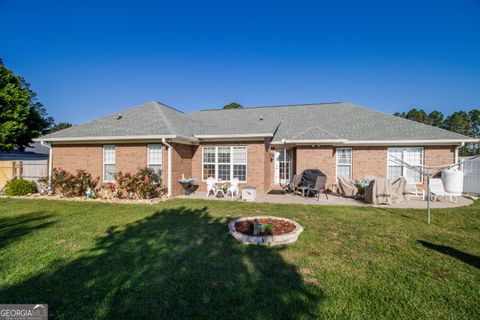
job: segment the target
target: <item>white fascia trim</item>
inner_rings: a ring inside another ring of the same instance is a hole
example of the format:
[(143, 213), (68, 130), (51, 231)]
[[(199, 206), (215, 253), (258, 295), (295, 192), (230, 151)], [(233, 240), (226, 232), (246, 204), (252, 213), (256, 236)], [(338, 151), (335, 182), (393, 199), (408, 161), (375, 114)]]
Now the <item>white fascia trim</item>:
[(237, 138), (250, 138), (269, 137), (273, 137), (273, 133), (261, 133), (257, 134), (231, 134), (211, 135), (194, 135), (195, 138), (202, 139), (210, 139)]
[(459, 144), (467, 142), (480, 142), (480, 140), (476, 139), (439, 139), (437, 140), (364, 140), (348, 141), (344, 144), (349, 145), (446, 145), (450, 144), (452, 145)]
[(64, 141), (66, 142), (71, 141), (103, 141), (126, 140), (138, 140), (161, 139), (178, 139), (196, 142), (199, 140), (197, 139), (183, 136), (173, 135), (137, 135), (133, 136), (106, 136), (84, 137), (70, 137), (48, 138), (36, 138), (32, 141), (45, 141), (49, 142)]
[(476, 143), (480, 142), (480, 139), (449, 139), (427, 140), (359, 140), (353, 141), (344, 139), (328, 140), (287, 140), (285, 139), (280, 142), (272, 142), (271, 145), (296, 144), (306, 144), (323, 145), (327, 144), (332, 145), (340, 145), (351, 146), (360, 145), (365, 146), (386, 145), (390, 146), (397, 145), (399, 146), (404, 145), (456, 145), (464, 143)]
[(318, 145), (322, 145), (329, 144), (327, 145), (334, 144), (344, 144), (349, 140), (343, 139), (335, 139), (315, 140), (287, 140), (285, 139), (280, 142), (274, 142), (270, 143), (273, 145), (294, 144), (307, 144), (311, 145), (312, 144)]

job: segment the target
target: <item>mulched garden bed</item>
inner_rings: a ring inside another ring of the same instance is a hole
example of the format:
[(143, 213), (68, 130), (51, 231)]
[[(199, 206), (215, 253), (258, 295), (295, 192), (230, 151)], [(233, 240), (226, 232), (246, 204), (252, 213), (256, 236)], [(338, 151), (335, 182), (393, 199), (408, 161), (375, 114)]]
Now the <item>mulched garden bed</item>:
[[(260, 218), (259, 221), (262, 224), (271, 224), (274, 226), (274, 230), (273, 235), (281, 235), (289, 233), (295, 230), (295, 225), (290, 222), (278, 219), (264, 218)], [(235, 224), (235, 230), (240, 233), (247, 235), (253, 235), (253, 227), (254, 223), (253, 219), (251, 220), (246, 220), (240, 221)], [(272, 235), (272, 234), (266, 232), (258, 234), (259, 236)]]

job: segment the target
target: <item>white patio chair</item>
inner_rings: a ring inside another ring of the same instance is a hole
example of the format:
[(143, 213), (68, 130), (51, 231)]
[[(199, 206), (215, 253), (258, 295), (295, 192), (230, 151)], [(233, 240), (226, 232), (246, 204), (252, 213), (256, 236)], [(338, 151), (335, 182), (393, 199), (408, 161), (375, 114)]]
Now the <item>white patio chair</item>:
[(209, 196), (212, 191), (214, 195), (215, 197), (218, 189), (216, 185), (216, 181), (215, 178), (211, 177), (210, 177), (206, 179), (207, 187), (207, 197)]
[(420, 198), (423, 200), (425, 200), (426, 196), (425, 190), (421, 188), (418, 187), (414, 181), (407, 179), (406, 192), (416, 197), (416, 198)]
[(232, 199), (234, 196), (234, 195), (238, 197), (238, 191), (239, 179), (237, 178), (233, 178), (231, 182), (231, 185), (228, 187), (226, 196), (231, 195)]
[[(449, 197), (450, 201), (456, 203), (458, 200), (458, 195), (453, 193), (446, 192), (444, 189), (442, 180), (437, 178), (433, 179), (430, 179), (430, 191), (433, 197), (433, 201), (435, 202), (438, 196), (439, 197)], [(455, 200), (452, 199), (454, 198)]]

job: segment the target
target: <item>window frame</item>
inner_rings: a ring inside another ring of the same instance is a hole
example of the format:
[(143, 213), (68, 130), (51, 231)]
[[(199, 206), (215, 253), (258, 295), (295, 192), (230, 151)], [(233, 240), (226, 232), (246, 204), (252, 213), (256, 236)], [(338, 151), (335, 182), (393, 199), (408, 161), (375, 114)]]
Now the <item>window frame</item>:
[[(147, 167), (150, 168), (150, 165), (155, 165), (160, 166), (160, 171), (163, 176), (163, 145), (160, 143), (153, 143), (151, 144), (147, 144)], [(160, 163), (151, 163), (150, 160), (150, 151), (151, 146), (160, 146)]]
[[(424, 147), (414, 146), (393, 146), (391, 147), (387, 147), (387, 157), (386, 176), (389, 180), (393, 182), (392, 180), (389, 176), (389, 166), (390, 168), (389, 159), (390, 155), (389, 154), (390, 149), (403, 149), (402, 152), (402, 161), (406, 161), (404, 159), (405, 151), (409, 149), (420, 149), (421, 153), (420, 158), (421, 162), (420, 166), (423, 168), (425, 164), (425, 149)], [(407, 178), (404, 170), (406, 166), (402, 164), (398, 164), (395, 166), (400, 166), (401, 168), (401, 173), (400, 177), (404, 177)], [(424, 177), (422, 174), (418, 174), (420, 175), (420, 181), (411, 181), (415, 184), (423, 184), (424, 182)], [(416, 165), (411, 165), (414, 166)]]
[[(229, 145), (225, 146), (219, 145), (221, 146), (202, 146), (202, 150), (201, 154), (202, 158), (202, 164), (201, 168), (202, 174), (202, 181), (206, 181), (204, 174), (204, 165), (215, 165), (215, 179), (218, 180), (219, 169), (218, 169), (219, 165), (230, 165), (230, 179), (226, 180), (222, 179), (222, 181), (229, 182), (233, 179), (234, 169), (234, 165), (245, 165), (245, 180), (240, 180), (238, 181), (245, 184), (248, 180), (248, 150), (247, 146), (243, 145)], [(241, 148), (245, 150), (245, 163), (234, 163), (233, 156), (233, 148)], [(230, 148), (230, 163), (219, 163), (218, 150), (220, 148)], [(205, 162), (204, 151), (205, 148), (209, 149), (213, 149), (215, 150), (214, 154), (215, 158), (214, 162)]]
[[(338, 180), (338, 167), (339, 165), (344, 166), (349, 166), (350, 168), (350, 175), (349, 179), (352, 179), (353, 175), (353, 148), (351, 147), (337, 147), (335, 150), (336, 165), (335, 166), (335, 179)], [(349, 164), (341, 163), (340, 165), (339, 161), (338, 152), (340, 150), (349, 150), (350, 152), (350, 162)]]
[[(103, 152), (102, 151), (103, 156), (102, 163), (103, 161), (102, 170), (102, 178), (103, 182), (115, 182), (116, 166), (116, 148), (115, 144), (106, 144), (102, 146)], [(106, 177), (106, 165), (114, 165), (114, 179), (112, 180), (107, 180)], [(106, 160), (106, 156), (107, 147), (113, 147), (113, 163), (109, 162), (107, 164)]]

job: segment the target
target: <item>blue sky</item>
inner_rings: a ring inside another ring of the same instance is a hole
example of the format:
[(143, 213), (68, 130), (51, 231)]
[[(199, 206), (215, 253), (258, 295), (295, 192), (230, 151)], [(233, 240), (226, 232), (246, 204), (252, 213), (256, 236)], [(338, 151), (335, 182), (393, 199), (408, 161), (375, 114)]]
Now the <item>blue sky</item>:
[(157, 100), (187, 112), (201, 108), (219, 107), (234, 100), (247, 106), (342, 101), (348, 101), (389, 113), (421, 107), (429, 111), (436, 109), (448, 114), (456, 110), (480, 107), (480, 1), (311, 1), (217, 1), (128, 1), (30, 1), (0, 0), (0, 22), (2, 26), (0, 56), (8, 67), (27, 79), (48, 111), (56, 120), (78, 123), (151, 100)]

